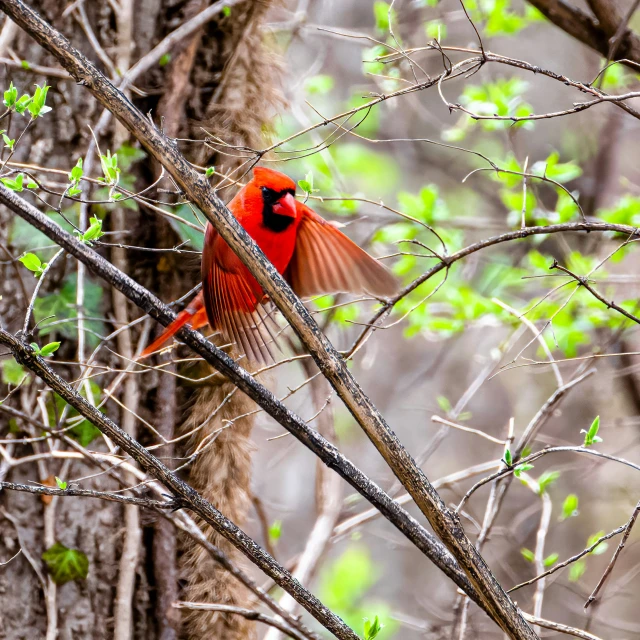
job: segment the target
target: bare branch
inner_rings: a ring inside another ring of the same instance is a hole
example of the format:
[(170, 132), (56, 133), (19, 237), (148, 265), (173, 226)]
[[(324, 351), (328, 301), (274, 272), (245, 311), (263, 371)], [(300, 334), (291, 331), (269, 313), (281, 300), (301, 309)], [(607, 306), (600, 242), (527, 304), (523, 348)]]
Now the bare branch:
[(239, 615), (251, 620), (263, 623), (277, 629), (289, 637), (299, 640), (306, 640), (306, 636), (302, 635), (294, 629), (282, 623), (276, 618), (267, 616), (264, 614), (255, 610), (228, 605), (207, 603), (201, 603), (178, 601), (173, 606), (180, 609), (216, 611)]

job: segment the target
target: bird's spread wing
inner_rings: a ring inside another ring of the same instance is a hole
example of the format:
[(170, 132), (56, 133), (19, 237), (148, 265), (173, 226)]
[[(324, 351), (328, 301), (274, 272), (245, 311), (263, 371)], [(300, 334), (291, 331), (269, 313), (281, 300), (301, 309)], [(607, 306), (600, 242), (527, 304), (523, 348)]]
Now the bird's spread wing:
[(302, 211), (301, 221), (298, 228), (295, 250), (285, 276), (296, 294), (301, 297), (340, 292), (361, 293), (366, 292), (375, 296), (386, 297), (393, 295), (398, 289), (397, 280), (387, 268), (353, 242), (334, 225), (326, 221), (306, 206), (300, 204)]
[(240, 351), (244, 352), (252, 361), (265, 364), (274, 360), (268, 344), (275, 341), (269, 323), (273, 321), (261, 303), (262, 295), (261, 290), (247, 269), (221, 239), (217, 238), (216, 252), (205, 251), (203, 255), (203, 290), (207, 314), (212, 328), (221, 330), (227, 339), (236, 343)]

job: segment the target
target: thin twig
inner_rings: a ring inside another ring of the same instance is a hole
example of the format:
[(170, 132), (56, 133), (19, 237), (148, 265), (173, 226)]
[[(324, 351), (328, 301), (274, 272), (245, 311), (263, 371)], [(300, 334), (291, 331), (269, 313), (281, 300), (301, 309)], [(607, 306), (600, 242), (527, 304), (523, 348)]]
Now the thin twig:
[(628, 523), (600, 537), (591, 545), (577, 554), (561, 562), (554, 565), (553, 567), (531, 579), (518, 584), (508, 590), (509, 594), (510, 593), (532, 584), (562, 569), (589, 554), (598, 546), (605, 541), (620, 534), (627, 529)]
[(624, 548), (634, 526), (640, 512), (640, 502), (638, 502), (625, 528), (623, 536), (603, 574), (596, 586), (585, 603), (584, 608), (586, 609), (596, 600), (598, 595), (612, 571), (620, 554)]
[(255, 610), (230, 605), (206, 603), (202, 603), (179, 601), (173, 604), (174, 608), (181, 609), (208, 611), (214, 611), (239, 615), (249, 620), (261, 622), (278, 630), (288, 636), (297, 640), (306, 640), (307, 636), (302, 635), (294, 629), (283, 623), (276, 618), (268, 616)]
[(603, 639), (587, 631), (559, 623), (534, 616), (525, 612), (521, 612), (527, 621), (537, 626), (549, 629), (561, 633), (579, 638), (583, 640), (603, 640)]
[(431, 418), (431, 422), (439, 423), (458, 430), (474, 434), (499, 445), (504, 446), (505, 441), (494, 437), (480, 430), (458, 424), (442, 418), (434, 414)]
[(589, 284), (587, 277), (579, 276), (568, 269), (560, 265), (555, 260), (549, 269), (556, 269), (565, 273), (577, 281), (579, 285), (583, 287), (608, 308), (613, 309), (630, 320), (640, 325), (640, 319), (615, 303), (614, 301), (609, 301)]
[(11, 490), (25, 492), (40, 495), (68, 497), (85, 497), (98, 499), (152, 509), (160, 509), (169, 510), (176, 507), (169, 501), (163, 501), (126, 496), (116, 493), (81, 489), (74, 487), (70, 487), (63, 489), (44, 486), (34, 486), (2, 481), (0, 484), (0, 490)]

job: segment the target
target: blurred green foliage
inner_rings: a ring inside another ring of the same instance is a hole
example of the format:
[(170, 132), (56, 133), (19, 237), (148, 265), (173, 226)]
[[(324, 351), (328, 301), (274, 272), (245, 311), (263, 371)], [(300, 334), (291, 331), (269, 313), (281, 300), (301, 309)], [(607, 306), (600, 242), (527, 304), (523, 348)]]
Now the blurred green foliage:
[(398, 628), (398, 623), (390, 616), (389, 606), (367, 594), (381, 578), (381, 570), (364, 546), (352, 544), (335, 560), (324, 565), (320, 573), (317, 591), (319, 597), (330, 609), (336, 613), (352, 628), (358, 630), (363, 628), (366, 618), (370, 621), (377, 617), (380, 624), (384, 625), (384, 631), (378, 637), (390, 640)]
[[(523, 219), (527, 226), (560, 224), (579, 220), (577, 181), (589, 156), (574, 144), (561, 144), (540, 158), (517, 159), (503, 132), (513, 136), (518, 128), (529, 132), (540, 124), (532, 121), (478, 120), (462, 113), (455, 124), (442, 132), (443, 140), (457, 144), (464, 141), (469, 150), (485, 154), (501, 169), (496, 171), (480, 156), (460, 153), (458, 159), (466, 161), (470, 172), (483, 169), (454, 191), (428, 183), (407, 188), (404, 160), (364, 141), (338, 135), (359, 122), (357, 134), (372, 138), (380, 135), (386, 103), (348, 116), (334, 133), (327, 127), (288, 142), (280, 151), (303, 156), (290, 162), (291, 172), (298, 176), (311, 174), (320, 199), (309, 203), (336, 217), (384, 216), (385, 220), (371, 236), (375, 254), (395, 254), (393, 269), (405, 285), (422, 276), (441, 256), (454, 254), (475, 239), (465, 226), (472, 227), (478, 191), (495, 193), (502, 207), (505, 228), (519, 228)], [(564, 276), (549, 269), (557, 257), (556, 243), (548, 236), (539, 235), (491, 250), (491, 259), (481, 260), (470, 276), (462, 261), (428, 279), (396, 304), (395, 317), (406, 316), (403, 329), (407, 337), (421, 335), (433, 340), (444, 340), (473, 327), (518, 326), (519, 321), (493, 302), (495, 297), (522, 311), (541, 328), (548, 347), (560, 357), (573, 357), (590, 344), (597, 329), (617, 330), (630, 323)], [(532, 87), (515, 68), (510, 75), (474, 75), (465, 82), (456, 101), (477, 115), (521, 117), (535, 112), (527, 97)], [(342, 107), (345, 111), (372, 101), (378, 87), (389, 90), (384, 83), (400, 69), (398, 56), (390, 56), (398, 45), (389, 32), (401, 17), (385, 2), (374, 2), (371, 12), (378, 43), (363, 51), (363, 84)], [(470, 0), (464, 3), (483, 38), (513, 36), (545, 19), (531, 6), (517, 7), (509, 0)], [(568, 238), (572, 250), (561, 257), (561, 263), (579, 276), (592, 275), (597, 280), (608, 277), (606, 267), (599, 264), (602, 257), (582, 253), (579, 244)], [(595, 212), (596, 217), (608, 222), (640, 225), (640, 197), (625, 193), (617, 204)], [(361, 319), (358, 305), (335, 306), (337, 298), (327, 295), (315, 301), (316, 308), (332, 314), (338, 325), (346, 327)], [(423, 1), (426, 38), (446, 37), (446, 25), (428, 9), (438, 3)], [(610, 89), (628, 87), (635, 75), (618, 64), (606, 70), (605, 82)], [(304, 85), (309, 96), (321, 97), (335, 88), (332, 79), (324, 73), (308, 78)], [(289, 115), (280, 122), (278, 136), (287, 137), (297, 132), (301, 125)], [(611, 262), (622, 261), (632, 248), (627, 244), (610, 257)], [(385, 202), (412, 219), (400, 217), (373, 204)], [(323, 151), (307, 156), (299, 151), (322, 143)], [(616, 301), (631, 312), (636, 306), (633, 300)], [(614, 294), (610, 286), (596, 285), (604, 295)]]
[[(39, 326), (39, 336), (48, 336), (55, 332), (56, 335), (71, 338), (77, 338), (77, 323), (73, 321), (78, 318), (77, 297), (77, 273), (70, 273), (64, 280), (60, 288), (49, 294), (40, 295), (36, 300), (34, 307), (34, 317)], [(90, 278), (86, 276), (84, 286), (84, 300), (83, 313), (87, 318), (85, 322), (87, 344), (93, 348), (98, 345), (99, 339), (96, 334), (100, 334), (104, 329), (103, 321), (94, 319), (102, 316), (101, 303), (104, 289)], [(67, 322), (57, 322), (67, 320)]]

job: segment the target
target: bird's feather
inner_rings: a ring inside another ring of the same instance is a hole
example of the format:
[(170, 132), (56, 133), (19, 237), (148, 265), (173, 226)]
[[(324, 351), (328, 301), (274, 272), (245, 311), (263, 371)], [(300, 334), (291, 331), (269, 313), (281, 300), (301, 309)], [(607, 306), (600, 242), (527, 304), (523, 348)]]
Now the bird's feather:
[(383, 265), (347, 237), (335, 226), (322, 218), (307, 206), (300, 204), (302, 215), (297, 231), (295, 250), (285, 273), (286, 278), (298, 296), (307, 297), (315, 295), (341, 292), (358, 293), (367, 293), (380, 297), (392, 296), (398, 290), (398, 283), (394, 275)]

